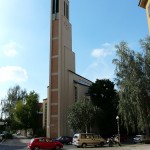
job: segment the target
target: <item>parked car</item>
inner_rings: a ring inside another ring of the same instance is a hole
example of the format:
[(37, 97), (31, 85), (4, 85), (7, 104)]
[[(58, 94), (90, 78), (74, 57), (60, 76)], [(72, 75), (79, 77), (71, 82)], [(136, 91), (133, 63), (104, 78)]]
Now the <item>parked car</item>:
[(133, 139), (134, 143), (150, 143), (150, 137), (145, 135), (136, 135)]
[(52, 140), (54, 141), (58, 141), (62, 143), (63, 144), (72, 144), (72, 140), (73, 138), (69, 136), (61, 136), (57, 138)]
[(3, 139), (2, 135), (0, 133), (0, 141), (4, 140)]
[(2, 131), (1, 135), (2, 135), (3, 138), (8, 139), (12, 139), (13, 138), (12, 134), (7, 131)]
[(31, 142), (27, 144), (27, 149), (30, 150), (35, 150), (48, 149), (52, 150), (56, 149), (57, 150), (63, 148), (63, 144), (59, 142), (52, 141), (52, 140), (53, 139), (44, 137), (40, 137), (38, 138), (34, 138), (29, 141)]
[(85, 148), (87, 146), (104, 146), (105, 143), (106, 145), (106, 140), (99, 135), (92, 133), (76, 133), (73, 137), (73, 142), (72, 144), (78, 147), (82, 147)]

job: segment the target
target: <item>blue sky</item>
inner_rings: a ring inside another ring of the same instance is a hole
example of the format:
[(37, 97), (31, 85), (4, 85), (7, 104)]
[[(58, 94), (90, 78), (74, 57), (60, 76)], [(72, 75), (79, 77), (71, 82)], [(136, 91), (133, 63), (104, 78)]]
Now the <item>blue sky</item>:
[[(72, 48), (76, 55), (76, 72), (86, 78), (94, 82), (97, 79), (110, 79), (112, 82), (114, 78), (114, 71), (115, 67), (112, 63), (112, 59), (115, 58), (115, 50), (114, 46), (123, 40), (127, 42), (132, 49), (137, 50), (139, 49), (139, 39), (146, 37), (148, 34), (148, 30), (145, 10), (138, 6), (138, 0), (70, 0), (70, 21), (72, 25)], [(0, 0), (0, 99), (4, 98), (7, 94), (8, 89), (18, 84), (22, 89), (26, 89), (28, 92), (33, 90), (38, 93), (40, 97), (40, 101), (47, 97), (47, 88), (49, 80), (49, 70), (50, 28), (50, 0)]]

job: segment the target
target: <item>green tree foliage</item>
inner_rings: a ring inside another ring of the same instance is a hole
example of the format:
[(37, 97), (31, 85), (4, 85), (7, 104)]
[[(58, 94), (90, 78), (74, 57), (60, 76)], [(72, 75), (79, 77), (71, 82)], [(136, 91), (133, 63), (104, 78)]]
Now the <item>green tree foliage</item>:
[(38, 106), (39, 99), (39, 95), (33, 91), (32, 90), (29, 94), (25, 91), (27, 90), (22, 90), (19, 85), (17, 85), (12, 88), (9, 88), (7, 95), (5, 99), (3, 99), (3, 103), (5, 103), (1, 106), (3, 106), (2, 110), (3, 110), (5, 120), (7, 120), (8, 124), (9, 125), (11, 129), (25, 129), (32, 128), (34, 132), (38, 128), (38, 124), (37, 121), (39, 109)]
[(28, 129), (29, 128), (29, 124), (28, 121), (29, 123), (29, 119), (28, 112), (29, 112), (27, 107), (26, 106), (22, 101), (18, 101), (14, 110), (13, 113), (15, 123), (15, 127), (16, 125), (18, 129)]
[(146, 37), (145, 39), (140, 40), (140, 44), (143, 51), (140, 53), (141, 52), (136, 52), (128, 47), (128, 44), (124, 41), (117, 45), (116, 46), (116, 50), (117, 58), (113, 60), (113, 62), (116, 66), (116, 83), (118, 87), (119, 91), (119, 95), (120, 99), (119, 104), (119, 113), (122, 119), (122, 121), (126, 128), (129, 129), (131, 128), (134, 131), (138, 131), (136, 130), (143, 131), (149, 124), (150, 102), (150, 37)]
[(13, 114), (14, 114), (15, 122), (18, 123), (18, 126), (23, 129), (27, 129), (31, 128), (33, 129), (33, 133), (38, 127), (38, 125), (37, 121), (39, 109), (37, 103), (38, 105), (39, 99), (39, 98), (38, 94), (33, 91), (31, 92), (30, 93), (26, 95), (25, 99), (26, 103), (24, 103), (21, 101), (20, 101), (17, 103)]
[(96, 106), (103, 110), (103, 117), (102, 119), (97, 121), (99, 130), (101, 134), (110, 135), (116, 133), (116, 117), (118, 112), (117, 108), (118, 104), (118, 96), (116, 91), (114, 87), (114, 83), (109, 80), (110, 79), (106, 79), (98, 80), (97, 78), (96, 82), (91, 85), (89, 89), (89, 93), (91, 97), (91, 100), (95, 106)]
[(38, 127), (37, 121), (39, 109), (37, 103), (38, 105), (39, 99), (39, 95), (33, 91), (29, 93), (26, 98), (26, 106), (28, 110), (28, 114), (29, 120), (28, 119), (29, 125), (29, 127), (33, 129), (33, 132), (35, 132), (35, 131)]
[(97, 119), (96, 116), (97, 112), (101, 110), (94, 106), (93, 105), (90, 100), (86, 99), (84, 100), (78, 101), (71, 106), (68, 111), (67, 119), (69, 127), (75, 131), (88, 132), (88, 131), (92, 125), (93, 125), (95, 120)]
[(20, 101), (24, 102), (26, 100), (24, 99), (27, 93), (26, 90), (22, 90), (19, 85), (17, 85), (12, 88), (9, 88), (7, 94), (6, 98), (5, 98), (1, 101), (4, 103), (4, 107), (2, 109), (4, 116), (11, 119), (12, 117), (12, 112), (17, 102)]

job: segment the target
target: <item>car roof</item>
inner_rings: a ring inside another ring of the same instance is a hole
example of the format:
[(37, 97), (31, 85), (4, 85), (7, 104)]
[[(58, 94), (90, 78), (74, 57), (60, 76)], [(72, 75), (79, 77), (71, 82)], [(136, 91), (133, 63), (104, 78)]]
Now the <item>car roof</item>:
[(33, 138), (34, 140), (39, 139), (51, 139), (53, 138), (43, 137), (36, 137), (38, 138)]

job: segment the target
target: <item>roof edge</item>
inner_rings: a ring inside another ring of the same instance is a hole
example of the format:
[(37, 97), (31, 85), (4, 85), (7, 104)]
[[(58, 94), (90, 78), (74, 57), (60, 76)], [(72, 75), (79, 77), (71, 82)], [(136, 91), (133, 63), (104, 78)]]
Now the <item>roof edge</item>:
[(139, 6), (145, 9), (146, 7), (146, 3), (147, 5), (148, 0), (139, 0), (139, 2), (138, 6)]

